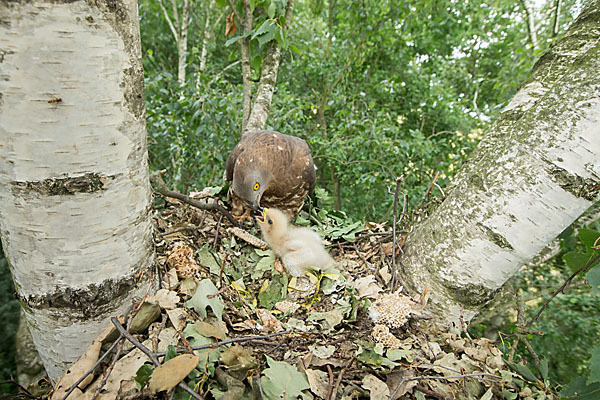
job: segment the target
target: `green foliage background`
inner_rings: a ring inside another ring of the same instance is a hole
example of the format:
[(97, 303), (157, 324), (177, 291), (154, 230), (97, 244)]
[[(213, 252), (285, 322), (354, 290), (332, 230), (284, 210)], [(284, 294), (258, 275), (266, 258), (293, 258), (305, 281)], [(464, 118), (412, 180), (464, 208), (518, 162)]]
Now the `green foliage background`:
[[(417, 206), (436, 172), (440, 173), (434, 193), (438, 196), (477, 144), (493, 120), (529, 74), (534, 61), (552, 44), (552, 12), (554, 1), (547, 1), (536, 13), (539, 49), (533, 51), (529, 43), (524, 13), (519, 2), (508, 0), (443, 2), (431, 0), (400, 2), (389, 0), (296, 0), (291, 28), (283, 42), (282, 61), (267, 128), (307, 139), (318, 167), (319, 186), (332, 194), (338, 207), (356, 220), (390, 221), (393, 198), (389, 191), (398, 176), (404, 176), (403, 187), (412, 209)], [(182, 86), (177, 80), (177, 46), (157, 0), (140, 0), (139, 7), (143, 54), (150, 163), (152, 170), (166, 169), (167, 184), (183, 192), (221, 183), (224, 163), (240, 136), (242, 111), (242, 81), (239, 61), (239, 46), (225, 36), (225, 1), (193, 1), (187, 57), (187, 80)], [(547, 335), (531, 339), (535, 349), (550, 359), (552, 381), (563, 384), (588, 371), (590, 347), (598, 343), (600, 299), (580, 286), (555, 300), (534, 327)], [(13, 347), (18, 305), (12, 297), (12, 281), (0, 280), (0, 313), (7, 322), (0, 329), (0, 381), (14, 374)], [(533, 297), (548, 287), (556, 287), (570, 274), (560, 255), (535, 270), (518, 276), (515, 289)], [(565, 29), (582, 4), (576, 0), (562, 1), (561, 32)], [(251, 42), (253, 78), (258, 79), (264, 46), (256, 39)], [(278, 16), (283, 6), (283, 0), (253, 0), (258, 9), (272, 7)], [(514, 328), (514, 317), (509, 314), (500, 328), (508, 332)], [(199, 66), (206, 37), (206, 68), (201, 71)], [(0, 271), (8, 277), (8, 266), (0, 252)], [(254, 28), (270, 16), (257, 12)], [(531, 317), (538, 307), (535, 301), (526, 308)], [(564, 249), (577, 243), (563, 238)], [(524, 348), (518, 350), (524, 360), (529, 356)]]

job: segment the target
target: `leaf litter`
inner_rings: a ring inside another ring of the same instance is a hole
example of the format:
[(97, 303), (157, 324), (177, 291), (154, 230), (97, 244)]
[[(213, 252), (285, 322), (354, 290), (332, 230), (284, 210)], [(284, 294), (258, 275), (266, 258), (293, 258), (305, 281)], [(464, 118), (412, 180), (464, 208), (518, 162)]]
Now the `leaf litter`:
[[(156, 367), (146, 353), (114, 333), (101, 335), (58, 384), (50, 399), (62, 399), (68, 389), (96, 363), (94, 370), (67, 399), (173, 399), (191, 399), (194, 392), (199, 399), (416, 399), (432, 398), (465, 399), (509, 399), (526, 398), (525, 394), (544, 398), (532, 376), (522, 376), (508, 367), (495, 343), (483, 338), (475, 339), (439, 328), (427, 318), (427, 305), (405, 292), (389, 293), (392, 250), (390, 229), (384, 224), (349, 221), (343, 213), (312, 209), (310, 215), (302, 211), (296, 224), (311, 225), (323, 236), (336, 265), (332, 270), (312, 272), (301, 278), (291, 278), (277, 268), (278, 261), (273, 251), (263, 249), (255, 227), (247, 223), (242, 233), (217, 215), (178, 203), (167, 203), (165, 208), (155, 211), (157, 261), (160, 269), (160, 291), (146, 297), (132, 322), (134, 335), (162, 365)], [(123, 347), (115, 358), (114, 350), (98, 364), (97, 359), (116, 341), (123, 340)], [(191, 224), (194, 229), (176, 229)]]

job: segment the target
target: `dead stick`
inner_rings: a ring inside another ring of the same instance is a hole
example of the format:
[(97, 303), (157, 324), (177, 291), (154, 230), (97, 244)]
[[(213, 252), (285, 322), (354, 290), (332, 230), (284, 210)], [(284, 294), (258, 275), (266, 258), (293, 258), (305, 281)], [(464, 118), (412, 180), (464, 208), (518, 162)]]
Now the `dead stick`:
[(335, 400), (336, 398), (338, 389), (341, 383), (342, 379), (344, 373), (354, 360), (354, 356), (353, 358), (349, 359), (339, 373), (334, 387), (331, 395), (331, 399)]
[(66, 393), (62, 400), (66, 400), (68, 397), (88, 375), (92, 373), (95, 369), (112, 351), (117, 345), (120, 341), (121, 335), (109, 348), (97, 361), (97, 362), (72, 385)]
[(151, 182), (156, 186), (157, 191), (165, 196), (175, 198), (194, 207), (204, 210), (216, 210), (224, 216), (235, 226), (239, 226), (238, 222), (233, 217), (228, 211), (215, 201), (209, 202), (201, 202), (181, 193), (169, 190), (161, 176), (161, 171), (155, 171), (150, 177)]
[[(151, 360), (153, 364), (157, 367), (161, 365), (157, 357), (150, 350), (131, 335), (120, 323), (117, 318), (113, 317), (112, 316), (111, 321), (115, 326), (122, 336), (126, 338), (135, 346), (140, 350)], [(181, 382), (176, 386), (185, 391), (189, 394), (194, 398), (198, 400), (204, 400), (204, 397), (201, 396), (186, 385)]]
[(330, 364), (326, 364), (327, 368), (329, 377), (329, 385), (328, 392), (326, 398), (326, 400), (331, 400), (331, 396), (334, 382), (332, 370)]
[(436, 171), (436, 173), (433, 179), (429, 185), (427, 190), (420, 203), (417, 209), (420, 209), (424, 202), (431, 192), (436, 181), (439, 176), (440, 172), (438, 171)]
[(437, 392), (428, 389), (423, 386), (419, 385), (415, 385), (415, 389), (427, 395), (438, 399), (445, 400), (453, 400), (453, 398), (449, 397), (447, 397)]
[[(230, 339), (205, 345), (195, 346), (192, 347), (193, 350), (199, 350), (212, 348), (216, 348), (226, 344), (265, 339), (290, 333), (288, 329), (287, 331), (275, 333), (267, 335), (238, 338)], [(184, 353), (188, 351), (185, 349), (176, 349), (177, 353)], [(156, 353), (156, 357), (161, 357), (165, 355), (165, 353)]]

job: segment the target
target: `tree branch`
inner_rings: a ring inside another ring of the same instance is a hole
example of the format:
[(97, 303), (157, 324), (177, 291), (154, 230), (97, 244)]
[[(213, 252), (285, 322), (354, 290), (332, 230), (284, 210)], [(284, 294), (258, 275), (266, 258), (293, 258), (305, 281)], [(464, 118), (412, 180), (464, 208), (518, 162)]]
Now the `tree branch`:
[(204, 210), (217, 210), (231, 222), (235, 227), (239, 226), (238, 222), (233, 217), (228, 211), (215, 201), (210, 203), (206, 202), (204, 203), (177, 192), (169, 190), (161, 176), (161, 171), (156, 171), (150, 176), (150, 180), (156, 187), (157, 191), (165, 196), (172, 197), (192, 206)]
[(587, 264), (580, 268), (569, 277), (552, 295), (542, 306), (538, 312), (525, 326), (526, 329), (531, 326), (533, 322), (535, 322), (549, 303), (551, 301), (561, 292), (565, 289), (568, 284), (580, 273), (586, 270), (591, 267), (594, 263), (600, 259), (600, 253), (593, 258)]
[[(120, 323), (117, 318), (113, 317), (112, 316), (111, 321), (116, 328), (123, 337), (127, 338), (130, 342), (147, 356), (157, 368), (161, 364), (156, 356), (146, 347), (131, 335)], [(181, 381), (177, 386), (177, 387), (185, 391), (189, 394), (194, 398), (198, 400), (204, 400), (204, 397), (195, 392)]]
[(162, 0), (159, 0), (159, 4), (161, 8), (169, 26), (177, 44), (179, 43), (179, 35), (169, 16), (167, 11), (163, 4)]
[[(267, 50), (263, 65), (259, 84), (256, 94), (253, 106), (252, 106), (244, 132), (260, 129), (263, 129), (269, 114), (271, 106), (272, 98), (276, 83), (278, 70), (281, 58), (281, 48), (276, 40), (271, 40), (267, 45)], [(282, 29), (286, 32), (289, 26), (293, 10), (294, 4), (294, 0), (288, 0), (285, 12), (285, 23)]]

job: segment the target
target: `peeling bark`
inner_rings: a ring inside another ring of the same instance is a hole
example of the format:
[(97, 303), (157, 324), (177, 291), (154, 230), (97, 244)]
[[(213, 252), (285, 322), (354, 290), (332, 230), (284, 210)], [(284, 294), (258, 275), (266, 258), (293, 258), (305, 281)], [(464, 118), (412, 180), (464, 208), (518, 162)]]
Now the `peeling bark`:
[(457, 176), (447, 197), (434, 213), (409, 235), (402, 260), (406, 272), (402, 279), (418, 293), (430, 287), (430, 309), (438, 321), (448, 324), (459, 320), (462, 306), (465, 320), (469, 321), (509, 278), (596, 201), (600, 199), (600, 79), (600, 1), (596, 0), (590, 3), (566, 33), (537, 63), (530, 79), (514, 97)]
[(137, 2), (129, 0), (59, 1), (18, 1), (0, 0), (0, 77), (0, 229), (5, 253), (10, 265), (17, 292), (37, 349), (51, 380), (56, 380), (104, 328), (109, 317), (125, 313), (130, 306), (132, 297), (144, 295), (150, 274), (139, 274), (154, 267), (151, 216), (151, 191), (149, 186), (141, 57), (137, 9)]

